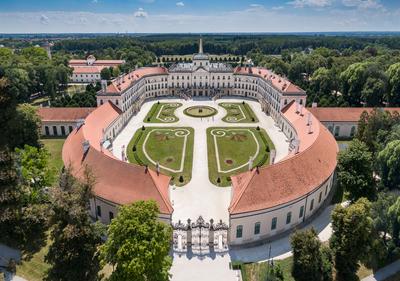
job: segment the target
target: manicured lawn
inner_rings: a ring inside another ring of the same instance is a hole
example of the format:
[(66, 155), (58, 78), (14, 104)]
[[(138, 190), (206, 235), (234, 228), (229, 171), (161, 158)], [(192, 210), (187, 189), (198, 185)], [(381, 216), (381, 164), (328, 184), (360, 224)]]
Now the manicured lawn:
[(208, 106), (191, 106), (193, 107), (189, 107), (184, 110), (184, 114), (185, 114), (192, 117), (199, 118), (204, 118), (213, 116), (217, 114), (217, 110), (212, 107)]
[[(266, 280), (267, 266), (267, 262), (263, 262), (259, 263), (255, 263), (243, 264), (241, 268), (242, 276), (244, 281), (261, 281)], [(278, 260), (274, 261), (274, 265), (279, 265), (283, 273), (285, 281), (295, 281), (291, 274), (293, 263), (293, 257), (289, 257), (282, 260)], [(360, 280), (368, 276), (374, 272), (370, 269), (366, 268), (366, 267), (362, 265), (356, 275), (360, 278)], [(387, 281), (396, 281), (400, 280), (400, 279), (388, 279)]]
[(62, 156), (62, 148), (65, 141), (65, 139), (63, 138), (46, 138), (41, 140), (46, 149), (49, 151), (50, 155), (50, 165), (51, 167), (54, 171), (54, 180), (56, 180), (58, 175), (64, 164), (63, 165)]
[[(209, 179), (213, 184), (221, 186), (226, 186), (230, 185), (230, 176), (235, 175), (248, 170), (248, 164), (250, 156), (254, 157), (252, 167), (260, 167), (269, 164), (269, 152), (273, 149), (275, 149), (273, 144), (266, 132), (262, 129), (258, 130), (254, 127), (250, 128), (207, 128), (207, 135), (208, 156), (209, 174)], [(220, 182), (217, 181), (219, 177)]]
[[(241, 270), (243, 281), (261, 281), (266, 280), (266, 277), (268, 266), (266, 262), (258, 263), (243, 264)], [(291, 274), (292, 267), (293, 261), (292, 257), (290, 257), (285, 259), (281, 260), (274, 261), (274, 266), (280, 266), (284, 276), (284, 281), (295, 281)]]
[(154, 104), (153, 105), (144, 120), (145, 123), (173, 123), (179, 121), (179, 118), (175, 116), (174, 111), (179, 107), (183, 105), (180, 103), (160, 103), (158, 102)]
[(39, 252), (34, 255), (31, 260), (27, 261), (23, 261), (22, 264), (18, 265), (17, 268), (17, 275), (22, 277), (30, 281), (40, 281), (44, 279), (45, 273), (49, 267), (49, 266), (44, 260), (46, 254), (47, 254), (50, 243), (49, 239), (46, 246), (42, 248)]
[[(141, 165), (147, 165), (153, 169), (156, 169), (156, 162), (159, 162), (161, 172), (173, 177), (172, 182), (180, 187), (190, 181), (192, 171), (193, 153), (194, 131), (192, 128), (168, 128), (146, 127), (144, 131), (141, 129), (137, 130), (130, 142), (127, 148), (127, 157), (130, 162)], [(185, 141), (186, 138), (186, 144), (185, 153), (183, 156)], [(180, 181), (180, 176), (183, 176), (183, 182)]]
[(227, 111), (227, 115), (222, 119), (224, 122), (231, 123), (254, 123), (259, 121), (248, 103), (228, 103), (226, 102), (218, 104), (222, 107)]

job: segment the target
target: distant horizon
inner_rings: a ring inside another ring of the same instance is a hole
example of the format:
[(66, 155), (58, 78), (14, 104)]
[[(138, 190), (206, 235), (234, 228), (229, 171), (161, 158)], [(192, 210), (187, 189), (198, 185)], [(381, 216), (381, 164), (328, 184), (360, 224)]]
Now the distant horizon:
[(138, 35), (142, 36), (151, 35), (190, 35), (197, 36), (205, 35), (203, 36), (214, 35), (228, 35), (232, 36), (237, 35), (394, 35), (400, 35), (400, 30), (394, 31), (385, 31), (372, 30), (368, 31), (296, 31), (280, 32), (276, 31), (262, 32), (199, 32), (134, 32), (38, 32), (14, 33), (0, 32), (0, 36), (20, 35)]
[(14, 34), (61, 33), (200, 33), (216, 32), (221, 33), (244, 33), (339, 32), (367, 32), (372, 31), (387, 32), (400, 31), (400, 3), (396, 0), (258, 0), (160, 0), (60, 0), (55, 1), (47, 0), (14, 0), (12, 1), (0, 1), (0, 33)]

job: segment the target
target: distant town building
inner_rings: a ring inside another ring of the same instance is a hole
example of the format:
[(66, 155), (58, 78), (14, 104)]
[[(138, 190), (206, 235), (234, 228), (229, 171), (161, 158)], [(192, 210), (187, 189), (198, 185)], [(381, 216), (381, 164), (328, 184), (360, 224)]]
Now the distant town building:
[(71, 77), (71, 82), (76, 83), (91, 83), (100, 82), (101, 78), (100, 74), (102, 69), (108, 67), (118, 67), (126, 62), (123, 60), (97, 60), (93, 55), (89, 55), (86, 60), (74, 59), (69, 61), (69, 67), (73, 68), (73, 73)]

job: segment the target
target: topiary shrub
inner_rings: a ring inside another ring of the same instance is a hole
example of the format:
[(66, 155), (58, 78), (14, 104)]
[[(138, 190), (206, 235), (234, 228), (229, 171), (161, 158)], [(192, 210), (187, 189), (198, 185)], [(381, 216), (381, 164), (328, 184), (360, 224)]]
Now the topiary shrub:
[(183, 183), (184, 181), (184, 179), (182, 175), (180, 175), (179, 180), (180, 183)]
[(143, 132), (145, 130), (145, 126), (143, 124), (142, 129)]
[(258, 131), (260, 131), (260, 127), (258, 125), (256, 129)]
[(252, 118), (252, 122), (255, 122), (255, 118), (253, 116)]
[(133, 153), (134, 152), (137, 150), (135, 144), (132, 149)]
[(150, 122), (150, 117), (149, 118), (148, 116), (147, 121)]
[(217, 184), (220, 184), (221, 182), (221, 180), (219, 176), (217, 179)]
[(266, 146), (266, 152), (270, 152), (270, 150), (269, 146)]

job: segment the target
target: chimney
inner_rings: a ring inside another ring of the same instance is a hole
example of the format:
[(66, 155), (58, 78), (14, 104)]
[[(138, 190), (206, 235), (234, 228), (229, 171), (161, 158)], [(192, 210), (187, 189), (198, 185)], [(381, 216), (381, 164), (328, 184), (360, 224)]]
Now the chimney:
[(90, 147), (90, 144), (88, 140), (86, 140), (82, 142), (82, 145), (84, 154), (86, 154), (88, 151)]
[(300, 141), (301, 140), (297, 139), (295, 141), (295, 153), (294, 151), (295, 154), (299, 153)]
[(308, 134), (312, 134), (313, 132), (312, 124), (311, 123), (308, 127)]
[(315, 102), (312, 103), (312, 108), (317, 108), (317, 103)]
[(301, 105), (299, 105), (300, 111), (300, 116), (303, 116), (303, 106)]
[(312, 119), (311, 114), (312, 113), (308, 112), (307, 117), (307, 126), (311, 125), (312, 123)]
[(296, 100), (296, 113), (299, 113), (300, 111), (300, 107), (299, 109), (300, 106), (298, 102)]

